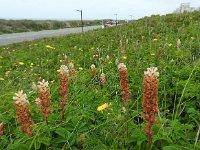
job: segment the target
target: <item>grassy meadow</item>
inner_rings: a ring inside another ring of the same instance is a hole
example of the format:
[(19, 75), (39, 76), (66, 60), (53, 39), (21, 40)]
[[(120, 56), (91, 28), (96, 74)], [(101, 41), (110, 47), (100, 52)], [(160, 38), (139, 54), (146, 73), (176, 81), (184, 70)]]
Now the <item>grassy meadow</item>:
[[(147, 136), (144, 131), (146, 122), (141, 117), (144, 113), (142, 108), (144, 71), (149, 67), (157, 67), (159, 73), (158, 100), (158, 105), (159, 109), (155, 116), (157, 120), (152, 127), (153, 132), (151, 150), (200, 150), (200, 111), (200, 19), (200, 12), (192, 12), (194, 13), (175, 14), (147, 17), (128, 24), (88, 32), (81, 34), (75, 34), (61, 37), (49, 38), (5, 46), (0, 46), (0, 123), (3, 123), (3, 132), (0, 137), (0, 149), (15, 150), (33, 149), (48, 150), (66, 149), (75, 150), (81, 149), (92, 150), (117, 150), (122, 149), (133, 150), (144, 150), (148, 149), (148, 145)], [(29, 101), (30, 115), (34, 122), (32, 135), (28, 136), (20, 130), (21, 124), (17, 122), (16, 110), (13, 96), (22, 89), (27, 95), (27, 100)], [(67, 101), (64, 121), (61, 120), (61, 115), (59, 87), (59, 75), (58, 70), (62, 64), (68, 65), (72, 62), (76, 71), (74, 80), (69, 79), (69, 96), (64, 100)], [(47, 126), (39, 107), (35, 104), (35, 100), (38, 96), (33, 83), (37, 84), (43, 79), (49, 82), (51, 101), (49, 117), (49, 123)], [(120, 80), (117, 63), (123, 63), (127, 66), (130, 95), (127, 105), (122, 100), (122, 92), (120, 86)], [(90, 67), (93, 63), (96, 68), (96, 77), (92, 79)], [(100, 86), (99, 80), (101, 73), (105, 73), (105, 82), (104, 86)], [(98, 111), (97, 108), (105, 103), (108, 104), (103, 111)]]

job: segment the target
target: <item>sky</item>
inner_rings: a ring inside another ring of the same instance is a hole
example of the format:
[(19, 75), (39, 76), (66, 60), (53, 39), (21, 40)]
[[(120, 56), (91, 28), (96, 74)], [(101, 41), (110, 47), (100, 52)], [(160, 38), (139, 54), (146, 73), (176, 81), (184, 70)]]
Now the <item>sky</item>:
[(0, 18), (5, 19), (45, 19), (68, 20), (76, 20), (80, 19), (80, 13), (76, 10), (83, 10), (83, 19), (87, 20), (92, 19), (115, 19), (117, 13), (117, 19), (130, 19), (132, 14), (132, 19), (136, 19), (155, 14), (165, 15), (163, 14), (171, 13), (183, 3), (190, 2), (191, 7), (200, 7), (200, 0), (0, 0)]

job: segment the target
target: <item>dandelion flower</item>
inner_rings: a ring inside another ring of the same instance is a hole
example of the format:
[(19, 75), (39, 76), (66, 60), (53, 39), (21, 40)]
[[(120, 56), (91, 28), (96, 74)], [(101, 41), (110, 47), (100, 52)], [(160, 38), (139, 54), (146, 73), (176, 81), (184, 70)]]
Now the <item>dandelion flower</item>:
[(46, 48), (52, 49), (56, 49), (55, 48), (49, 45), (46, 45)]
[(81, 67), (79, 67), (79, 70), (82, 71), (84, 69)]
[(98, 111), (102, 111), (109, 107), (110, 105), (107, 103), (106, 103), (102, 105), (97, 108)]
[(19, 65), (24, 65), (24, 62), (19, 62)]

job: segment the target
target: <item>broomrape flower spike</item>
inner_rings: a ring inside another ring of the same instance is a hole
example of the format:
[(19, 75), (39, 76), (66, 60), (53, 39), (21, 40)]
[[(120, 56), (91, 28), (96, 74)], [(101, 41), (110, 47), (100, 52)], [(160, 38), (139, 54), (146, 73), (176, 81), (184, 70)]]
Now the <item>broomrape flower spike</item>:
[(3, 136), (4, 132), (4, 124), (2, 123), (0, 123), (0, 137)]
[(45, 81), (44, 79), (40, 82), (39, 80), (38, 84), (39, 82), (38, 88), (39, 100), (38, 98), (36, 103), (41, 107), (41, 111), (44, 117), (45, 117), (46, 123), (48, 126), (48, 116), (51, 111), (51, 109), (49, 107), (51, 103), (50, 96), (50, 91), (48, 85), (48, 81)]
[(75, 76), (76, 72), (75, 71), (74, 64), (73, 63), (69, 63), (69, 73), (72, 81), (76, 80), (75, 79)]
[(120, 83), (122, 94), (122, 100), (125, 102), (127, 102), (129, 98), (130, 93), (129, 89), (128, 76), (126, 65), (124, 63), (120, 63), (118, 66), (118, 68), (120, 79)]
[(176, 43), (177, 50), (178, 49), (180, 49), (181, 45), (181, 40), (179, 38)]
[(15, 93), (15, 97), (14, 95), (13, 100), (15, 100), (16, 113), (18, 117), (17, 122), (22, 124), (21, 128), (20, 128), (22, 132), (26, 133), (29, 137), (30, 136), (32, 135), (32, 131), (34, 123), (32, 119), (28, 116), (30, 116), (29, 103), (27, 100), (27, 98), (26, 94), (24, 94), (22, 90), (17, 93)]
[(68, 79), (68, 75), (69, 71), (67, 66), (63, 65), (61, 65), (60, 68), (59, 74), (60, 82), (60, 86), (59, 84), (61, 98), (60, 102), (62, 115), (62, 119), (64, 122), (64, 116), (65, 108), (64, 108), (67, 103), (66, 101), (65, 103), (65, 98), (67, 98), (69, 93), (69, 87), (68, 83), (69, 85)]
[(100, 85), (102, 89), (103, 87), (104, 86), (106, 81), (105, 74), (103, 73), (101, 73), (100, 78)]
[(94, 79), (96, 75), (96, 71), (95, 66), (93, 63), (90, 68), (91, 68), (91, 75), (93, 79)]
[(152, 68), (147, 68), (147, 71), (144, 72), (143, 89), (143, 99), (142, 104), (144, 115), (143, 113), (142, 118), (147, 122), (145, 125), (145, 133), (147, 134), (148, 138), (148, 148), (149, 150), (151, 149), (152, 141), (151, 136), (152, 138), (153, 132), (151, 129), (151, 128), (153, 125), (157, 120), (155, 117), (155, 115), (158, 111), (158, 109), (159, 109), (157, 104), (158, 100), (158, 80), (159, 74), (157, 71), (157, 67), (150, 67)]

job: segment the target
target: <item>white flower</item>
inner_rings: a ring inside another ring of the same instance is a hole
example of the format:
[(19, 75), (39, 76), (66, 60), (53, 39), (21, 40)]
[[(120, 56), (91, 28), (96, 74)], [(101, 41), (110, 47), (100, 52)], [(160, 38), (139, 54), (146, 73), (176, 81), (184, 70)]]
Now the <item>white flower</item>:
[(95, 69), (95, 65), (93, 63), (91, 66), (91, 69)]
[(157, 67), (151, 67), (146, 69), (148, 70), (146, 71), (144, 71), (145, 76), (146, 75), (159, 77), (159, 72), (156, 71), (158, 70)]
[(38, 84), (39, 82), (38, 88), (41, 89), (48, 88), (48, 81), (45, 82), (44, 78), (41, 82), (39, 80)]
[(74, 64), (73, 63), (69, 63), (69, 67), (70, 69), (74, 69)]
[(16, 92), (14, 97), (13, 95), (13, 100), (15, 100), (15, 104), (17, 104), (24, 103), (22, 104), (26, 103), (24, 104), (29, 104), (29, 101), (27, 100), (27, 96), (24, 92), (23, 94), (23, 90), (20, 90), (22, 91), (18, 91), (17, 94)]
[(126, 65), (124, 63), (120, 63), (119, 65), (118, 63), (118, 69), (120, 69), (127, 70)]

